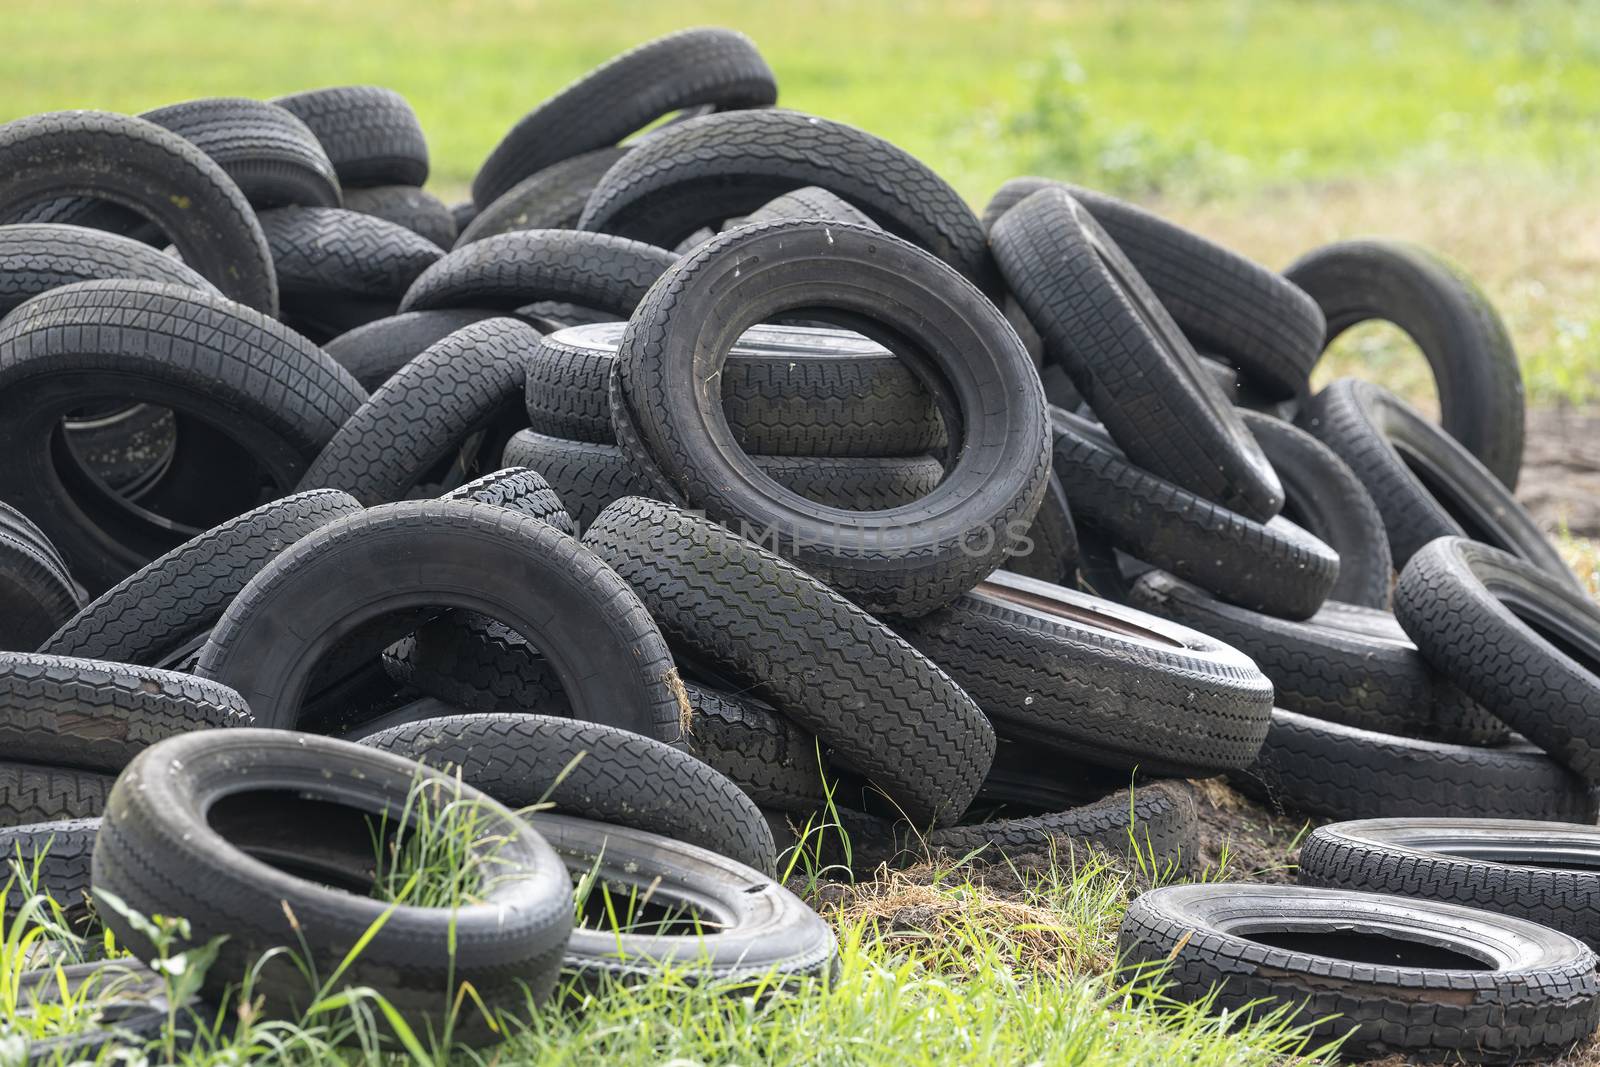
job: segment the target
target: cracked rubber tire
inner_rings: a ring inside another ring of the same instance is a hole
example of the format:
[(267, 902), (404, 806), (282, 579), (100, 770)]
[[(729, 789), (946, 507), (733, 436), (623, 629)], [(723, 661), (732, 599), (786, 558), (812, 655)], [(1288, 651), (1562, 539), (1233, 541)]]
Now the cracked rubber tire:
[(472, 183), (473, 202), (484, 208), (526, 178), (571, 157), (616, 145), (629, 135), (672, 113), (708, 107), (723, 110), (769, 107), (778, 99), (775, 77), (753, 42), (742, 33), (720, 28), (694, 28), (659, 37), (620, 54), (574, 81), (517, 121), (484, 162)]
[(182, 261), (214, 284), (223, 295), (271, 316), (278, 312), (278, 290), (272, 255), (255, 213), (235, 183), (219, 165), (185, 139), (147, 120), (102, 112), (76, 111), (38, 114), (0, 125), (0, 220), (12, 220), (29, 207), (60, 198), (86, 197), (113, 203), (155, 223), (176, 247)]
[[(367, 396), (357, 383), (316, 347), (281, 324), (227, 300), (168, 285), (131, 281), (82, 282), (40, 295), (7, 316), (0, 326), (0, 453), (12, 459), (0, 469), (0, 497), (29, 515), (54, 542), (91, 595), (97, 595), (151, 560), (215, 525), (289, 491), (330, 438)], [(135, 507), (97, 483), (65, 448), (59, 428), (62, 415), (99, 401), (144, 402), (176, 411), (180, 443), (168, 474)]]
[(1246, 656), (1200, 632), (1072, 590), (999, 571), (939, 612), (897, 626), (903, 637), (951, 676), (978, 704), (1000, 735), (1050, 747), (1080, 761), (1160, 775), (1202, 777), (1253, 763), (1266, 733), (1273, 701), (1272, 685)]
[(0, 317), (31, 297), (75, 282), (111, 279), (133, 279), (181, 285), (211, 294), (221, 295), (211, 283), (177, 259), (131, 238), (83, 227), (37, 223), (0, 226)]
[(527, 360), (539, 343), (539, 332), (519, 320), (496, 318), (463, 327), (430, 347), (391, 376), (341, 427), (301, 478), (299, 489), (332, 488), (348, 492), (365, 506), (397, 501), (448, 463), (443, 475), (447, 485), (498, 467), (505, 440), (527, 423), (522, 404)]
[(1128, 603), (1225, 641), (1252, 659), (1272, 682), (1275, 702), (1288, 710), (1359, 728), (1466, 744), (1493, 744), (1506, 738), (1505, 726), (1432, 669), (1388, 613), (1372, 610), (1374, 622), (1357, 628), (1348, 625), (1350, 610), (1323, 611), (1304, 621), (1283, 620), (1225, 603), (1161, 571), (1151, 571), (1134, 582)]
[(1272, 725), (1256, 765), (1229, 777), (1243, 790), (1285, 809), (1339, 819), (1373, 818), (1392, 816), (1540, 819), (1594, 823), (1599, 812), (1596, 794), (1583, 780), (1525, 741), (1494, 747), (1473, 747), (1410, 739), (1331, 723), (1275, 708)]
[(1515, 488), (1523, 457), (1525, 405), (1521, 370), (1507, 330), (1491, 303), (1461, 269), (1424, 247), (1398, 241), (1354, 240), (1324, 246), (1304, 255), (1287, 269), (1286, 276), (1316, 300), (1327, 318), (1326, 346), (1348, 329), (1374, 319), (1395, 324), (1419, 346), (1430, 365), (1439, 397), (1443, 428), (1508, 488)]
[[(93, 859), (93, 882), (141, 914), (183, 915), (193, 931), (180, 945), (202, 945), (215, 936), (227, 935), (203, 982), (206, 995), (216, 998), (250, 974), (267, 1011), (299, 1016), (315, 993), (297, 964), (280, 955), (262, 962), (264, 951), (295, 944), (320, 975), (341, 968), (346, 981), (378, 990), (411, 1026), (435, 1033), (459, 983), (469, 982), (490, 1011), (514, 1011), (548, 1000), (572, 919), (572, 897), (567, 872), (547, 844), (523, 820), (480, 792), (401, 757), (355, 744), (278, 730), (250, 730), (183, 736), (146, 751), (121, 777), (106, 807)], [(473, 804), (480, 828), (473, 855), (484, 868), (481, 889), (472, 901), (454, 907), (392, 906), (371, 893), (377, 819), (398, 830), (417, 820), (414, 804), (418, 787), (433, 786), (454, 803)], [(139, 959), (153, 959), (153, 944), (118, 913), (107, 911), (105, 923)], [(472, 1011), (457, 1020), (461, 1041), (478, 1045), (500, 1037)], [(352, 963), (343, 959), (358, 938), (364, 947)]]
[(965, 810), (981, 783), (994, 752), (994, 732), (974, 702), (936, 666), (863, 610), (774, 554), (703, 519), (658, 502), (629, 497), (610, 506), (587, 530), (583, 539), (639, 593), (668, 637), (714, 665), (831, 746), (834, 760), (871, 778), (917, 823), (953, 821)]
[(422, 189), (404, 185), (385, 185), (367, 188), (353, 188), (345, 192), (342, 206), (350, 210), (380, 218), (405, 228), (445, 250), (450, 249), (457, 238), (456, 225), (449, 208), (435, 196)]
[[(947, 603), (1002, 564), (1014, 539), (1026, 531), (1042, 501), (1049, 472), (1049, 438), (1041, 381), (1016, 336), (990, 301), (936, 258), (880, 232), (804, 220), (785, 220), (729, 230), (678, 262), (654, 285), (631, 319), (617, 356), (611, 383), (613, 424), (626, 455), (645, 473), (656, 467), (667, 491), (705, 510), (712, 520), (773, 530), (780, 552), (869, 611), (914, 617)], [(952, 459), (941, 482), (925, 497), (889, 510), (864, 512), (815, 504), (779, 487), (734, 441), (722, 412), (720, 377), (729, 349), (748, 328), (780, 312), (799, 308), (849, 327), (888, 346), (917, 373), (940, 403)], [(745, 262), (763, 262), (762, 270), (744, 270)]]
[(1384, 520), (1396, 569), (1403, 568), (1415, 552), (1437, 537), (1466, 536), (1512, 553), (1577, 587), (1576, 579), (1532, 517), (1495, 476), (1454, 439), (1381, 386), (1355, 379), (1340, 379), (1311, 398), (1298, 415), (1299, 424), (1339, 454), (1366, 485)]
[(38, 648), (42, 653), (171, 668), (192, 651), (244, 586), (261, 568), (301, 537), (334, 520), (361, 511), (358, 502), (342, 491), (316, 490), (275, 500), (210, 530), (151, 562), (79, 611)]
[(1438, 900), (1524, 919), (1576, 936), (1592, 948), (1600, 944), (1600, 828), (1563, 823), (1516, 820), (1450, 819), (1377, 819), (1332, 824), (1315, 829), (1301, 849), (1298, 866), (1301, 884)]
[(851, 126), (797, 112), (770, 110), (717, 114), (683, 121), (638, 145), (608, 171), (592, 193), (579, 226), (583, 229), (612, 233), (672, 249), (701, 228), (750, 213), (780, 195), (809, 185), (826, 189), (857, 207), (888, 233), (923, 248), (981, 286), (994, 274), (985, 237), (971, 209), (952, 187), (920, 161), (889, 142)]
[(1396, 617), (1431, 664), (1496, 716), (1590, 782), (1600, 782), (1600, 609), (1590, 597), (1506, 552), (1461, 538), (1441, 538), (1418, 552), (1404, 570), (1396, 592)]
[(1130, 556), (1171, 572), (1241, 606), (1288, 618), (1308, 618), (1320, 608), (1337, 578), (1340, 560), (1329, 547), (1280, 516), (1263, 524), (1211, 502), (1139, 468), (1118, 450), (1099, 425), (1052, 407), (1054, 472), (1066, 492), (1075, 520)]
[(660, 834), (724, 855), (772, 877), (776, 859), (771, 833), (757, 806), (733, 782), (694, 756), (638, 734), (602, 725), (542, 715), (512, 713), (456, 715), (395, 727), (362, 737), (361, 743), (429, 764), (449, 773), (459, 770), (462, 780), (516, 811), (540, 804), (557, 813)]
[(352, 187), (398, 185), (423, 186), (430, 170), (427, 142), (416, 116), (404, 98), (391, 90), (372, 86), (349, 86), (310, 90), (279, 97), (271, 102), (297, 115), (315, 134), (333, 165), (341, 182)]
[(1045, 342), (1047, 359), (1060, 363), (1113, 438), (1137, 465), (1206, 499), (1264, 523), (1278, 512), (1284, 495), (1269, 462), (1170, 315), (1124, 253), (1082, 204), (1058, 187), (1037, 191), (1006, 214), (990, 234), (994, 257), (1010, 289)]
[(1368, 1059), (1407, 1052), (1475, 1061), (1513, 1062), (1563, 1055), (1600, 1024), (1600, 979), (1594, 972), (1594, 953), (1573, 937), (1523, 920), (1447, 904), (1366, 893), (1304, 887), (1217, 883), (1165, 887), (1143, 894), (1129, 907), (1118, 938), (1121, 959), (1166, 982), (1165, 995), (1186, 1003), (1205, 999), (1211, 1010), (1252, 1018), (1288, 1008), (1314, 1044), (1349, 1035), (1339, 1050), (1346, 1057)]
[[(532, 643), (553, 667), (579, 719), (605, 723), (670, 742), (678, 739), (684, 714), (680, 682), (663, 638), (638, 598), (617, 575), (578, 542), (540, 520), (488, 503), (453, 501), (411, 501), (377, 507), (325, 526), (299, 541), (258, 573), (228, 608), (201, 654), (196, 673), (230, 683), (246, 697), (259, 725), (289, 728), (297, 723), (315, 667), (342, 638), (361, 633), (364, 624), (416, 609), (473, 611), (502, 622)], [(370, 650), (375, 657), (393, 638)]]

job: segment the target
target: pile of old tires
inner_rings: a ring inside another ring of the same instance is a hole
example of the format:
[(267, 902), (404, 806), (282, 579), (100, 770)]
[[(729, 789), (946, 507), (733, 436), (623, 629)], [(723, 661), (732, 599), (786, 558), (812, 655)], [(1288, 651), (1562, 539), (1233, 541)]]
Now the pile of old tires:
[[(1536, 819), (1593, 824), (1600, 767), (1600, 613), (1512, 494), (1523, 446), (1520, 374), (1503, 326), (1469, 281), (1429, 252), (1384, 241), (1328, 245), (1278, 274), (1116, 198), (1041, 178), (1008, 181), (980, 217), (928, 166), (872, 133), (779, 107), (773, 72), (741, 34), (691, 29), (617, 56), (520, 119), (477, 173), (470, 202), (450, 209), (426, 192), (427, 141), (403, 98), (369, 86), (180, 104), (138, 116), (63, 111), (0, 125), (0, 640), (0, 846), (31, 860), (59, 900), (116, 899), (101, 917), (136, 954), (155, 947), (125, 912), (186, 916), (196, 943), (227, 935), (204, 992), (212, 1002), (249, 975), (271, 1010), (301, 1010), (308, 989), (289, 963), (250, 970), (267, 949), (297, 945), (326, 974), (385, 908), (371, 896), (371, 819), (400, 819), (418, 775), (455, 784), (490, 814), (503, 879), (470, 907), (411, 909), (376, 935), (348, 976), (432, 1024), (452, 982), (468, 981), (492, 1011), (544, 1000), (559, 983), (635, 978), (671, 962), (719, 979), (826, 974), (835, 949), (826, 925), (774, 879), (786, 849), (862, 869), (937, 853), (1028, 866), (1096, 846), (1172, 871), (1197, 859), (1196, 815), (1185, 779), (1222, 775), (1281, 806), (1318, 816)], [(1309, 997), (1356, 1046), (1509, 1056), (1553, 1049), (1593, 1030), (1599, 1001), (1587, 947), (1525, 921), (1348, 892), (1215, 886), (1158, 890), (1129, 912), (1128, 958), (1173, 960), (1186, 992), (1241, 974), (1233, 1004)], [(1377, 386), (1347, 379), (1312, 392), (1310, 374), (1333, 337), (1373, 318), (1397, 324), (1421, 345), (1439, 387), (1442, 428)], [(601, 865), (605, 879), (714, 919), (715, 934), (608, 937), (573, 921), (569, 876)], [(1359, 880), (1334, 863), (1326, 885), (1411, 893), (1407, 866)], [(1574, 884), (1560, 850), (1533, 848), (1530, 863)]]

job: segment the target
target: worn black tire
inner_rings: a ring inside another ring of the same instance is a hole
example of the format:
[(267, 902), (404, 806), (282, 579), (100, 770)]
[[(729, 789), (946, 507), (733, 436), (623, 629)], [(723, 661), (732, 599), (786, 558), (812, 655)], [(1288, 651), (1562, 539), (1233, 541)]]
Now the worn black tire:
[(591, 196), (580, 224), (583, 229), (612, 233), (672, 248), (698, 230), (752, 212), (782, 194), (811, 185), (828, 190), (858, 208), (889, 233), (924, 248), (974, 282), (987, 286), (994, 274), (983, 233), (970, 207), (941, 177), (900, 148), (858, 128), (797, 112), (772, 110), (711, 115), (682, 122), (637, 146), (606, 173)]
[[(0, 828), (0, 902), (9, 921), (16, 922), (19, 908), (35, 893), (46, 894), (68, 914), (84, 911), (90, 899), (92, 851), (99, 827), (99, 818), (75, 818)], [(37, 869), (37, 885), (30, 887), (22, 879), (11, 881), (18, 865), (29, 877)]]
[(873, 779), (918, 823), (954, 821), (972, 800), (992, 757), (995, 737), (982, 712), (953, 681), (904, 641), (850, 602), (776, 555), (705, 520), (663, 503), (631, 497), (609, 506), (586, 531), (584, 541), (638, 591), (669, 638), (710, 662), (829, 745), (834, 760)]
[(1052, 473), (1047, 484), (1047, 490), (1038, 512), (1022, 538), (1012, 547), (1004, 564), (1004, 570), (1053, 584), (1073, 585), (1079, 556), (1078, 535), (1065, 492), (1059, 480)]
[(1340, 379), (1311, 398), (1298, 415), (1298, 423), (1340, 455), (1366, 485), (1383, 518), (1396, 568), (1401, 568), (1427, 543), (1442, 536), (1466, 536), (1512, 553), (1576, 588), (1576, 579), (1532, 517), (1495, 476), (1454, 439), (1381, 386), (1355, 379)]
[(1590, 782), (1600, 782), (1600, 611), (1594, 600), (1546, 572), (1495, 548), (1460, 538), (1439, 538), (1412, 557), (1396, 589), (1396, 616), (1426, 659), (1483, 707)]
[[(678, 738), (684, 713), (680, 682), (665, 643), (642, 604), (618, 576), (575, 540), (539, 520), (492, 504), (456, 501), (410, 501), (371, 509), (319, 529), (298, 542), (256, 575), (229, 607), (200, 656), (197, 673), (233, 684), (245, 695), (260, 725), (286, 727), (296, 723), (315, 668), (328, 650), (372, 620), (412, 609), (457, 609), (489, 615), (527, 638), (554, 667), (578, 718), (613, 725), (671, 742)], [(392, 638), (371, 649), (374, 657)]]
[[(48, 1036), (19, 1040), (17, 1063), (35, 1067), (60, 1064), (102, 1062), (156, 1045), (171, 1048), (179, 1057), (189, 1053), (201, 1033), (214, 1033), (217, 1022), (215, 1008), (197, 999), (172, 1007), (168, 978), (125, 957), (80, 963), (55, 964), (21, 972), (14, 977), (16, 1021), (24, 1034), (30, 1028), (22, 1022), (30, 1015), (67, 1017), (69, 1025), (45, 1026)], [(76, 1006), (62, 1009), (64, 1001)]]
[(0, 226), (0, 317), (37, 294), (76, 282), (109, 279), (134, 279), (175, 284), (217, 295), (215, 286), (180, 261), (131, 238), (83, 227), (37, 223)]
[(100, 816), (115, 779), (114, 775), (71, 768), (0, 761), (0, 826), (23, 826), (57, 820), (91, 818)]
[(422, 189), (405, 185), (386, 185), (367, 188), (353, 188), (345, 192), (342, 206), (350, 210), (380, 218), (405, 228), (445, 250), (451, 249), (457, 238), (456, 223), (448, 207), (434, 195)]
[(415, 279), (445, 254), (436, 244), (403, 227), (375, 216), (341, 208), (284, 208), (261, 212), (260, 221), (270, 246), (285, 306), (315, 305), (349, 299), (398, 302)]
[[(943, 475), (943, 467), (931, 457), (816, 457), (752, 456), (756, 468), (793, 493), (824, 506), (853, 510), (877, 510), (910, 504), (930, 493)], [(586, 528), (608, 504), (627, 496), (654, 496), (653, 488), (617, 446), (570, 441), (521, 430), (506, 443), (501, 462), (535, 469), (547, 478), (580, 528)]]
[[(920, 456), (941, 450), (946, 443), (943, 425), (932, 398), (913, 372), (888, 350), (849, 331), (761, 324), (747, 331), (731, 349), (722, 373), (723, 414), (738, 445), (750, 454), (774, 456)], [(529, 365), (526, 402), (531, 428), (538, 433), (579, 441), (615, 443), (607, 384), (627, 324), (612, 322), (570, 327), (546, 336)]]
[(1145, 562), (1167, 570), (1239, 605), (1288, 618), (1308, 618), (1325, 602), (1339, 572), (1340, 560), (1329, 547), (1280, 516), (1263, 524), (1211, 502), (1142, 469), (1126, 458), (1094, 422), (1052, 407), (1054, 473), (1061, 482), (1079, 524), (1102, 534), (1112, 545)]
[(441, 497), (447, 500), (469, 500), (493, 504), (540, 519), (566, 535), (577, 537), (579, 530), (556, 493), (541, 475), (534, 471), (517, 467), (503, 467), (455, 488)]
[[(949, 602), (1003, 562), (1013, 540), (1031, 524), (1043, 498), (1049, 473), (1049, 437), (1039, 377), (1010, 327), (983, 294), (927, 253), (882, 233), (842, 224), (786, 219), (728, 231), (672, 266), (652, 288), (628, 325), (612, 371), (612, 422), (630, 462), (657, 466), (665, 487), (721, 523), (745, 523), (774, 532), (779, 551), (869, 611), (912, 616)], [(923, 380), (940, 404), (952, 461), (938, 486), (920, 499), (890, 510), (863, 512), (816, 504), (778, 487), (733, 440), (722, 411), (719, 373), (734, 342), (746, 329), (779, 311), (798, 308), (822, 317), (841, 316), (867, 337), (894, 337), (892, 347)], [(743, 270), (746, 261), (765, 263), (761, 270)]]
[[(365, 397), (362, 388), (320, 350), (282, 325), (230, 301), (173, 286), (137, 281), (82, 282), (43, 294), (14, 311), (0, 325), (0, 452), (11, 460), (0, 468), (0, 497), (30, 515), (54, 542), (91, 595), (97, 595), (139, 567), (206, 529), (286, 492)], [(133, 506), (95, 481), (63, 450), (57, 428), (62, 415), (98, 401), (150, 403), (177, 411), (180, 436), (186, 437), (163, 481)]]
[(744, 218), (742, 224), (747, 224), (787, 218), (804, 218), (854, 224), (871, 228), (877, 228), (871, 217), (841, 197), (823, 188), (807, 186), (784, 193), (751, 212)]
[(1241, 410), (1240, 416), (1272, 464), (1284, 490), (1285, 500), (1281, 515), (1333, 549), (1339, 560), (1338, 576), (1328, 595), (1331, 600), (1382, 609), (1389, 608), (1395, 569), (1382, 516), (1363, 483), (1338, 454), (1316, 438), (1288, 422), (1254, 411)]
[(1164, 983), (1164, 996), (1187, 1002), (1204, 1000), (1211, 1010), (1251, 1018), (1286, 1009), (1314, 1044), (1348, 1036), (1339, 1049), (1345, 1057), (1371, 1059), (1396, 1053), (1481, 1062), (1512, 1062), (1563, 1055), (1600, 1024), (1600, 977), (1594, 973), (1594, 953), (1575, 938), (1527, 921), (1448, 904), (1349, 891), (1292, 886), (1216, 883), (1165, 887), (1144, 894), (1129, 907), (1118, 936), (1121, 959)]
[(1473, 819), (1377, 819), (1332, 824), (1315, 829), (1301, 849), (1298, 866), (1301, 884), (1438, 900), (1526, 919), (1579, 938), (1592, 948), (1600, 945), (1600, 835), (1600, 828), (1567, 823)]
[(10, 759), (53, 767), (116, 773), (149, 744), (180, 733), (211, 728), (248, 726), (251, 712), (240, 695), (226, 686), (188, 675), (140, 666), (34, 653), (0, 653), (0, 742)]
[(1242, 790), (1287, 810), (1342, 819), (1404, 817), (1523, 818), (1594, 823), (1600, 808), (1596, 793), (1583, 780), (1531, 745), (1521, 741), (1497, 747), (1472, 747), (1405, 738), (1327, 722), (1277, 708), (1260, 758), (1254, 766), (1230, 777)]
[(1017, 178), (1004, 184), (984, 211), (985, 230), (990, 230), (1008, 210), (1040, 188), (1060, 187), (1080, 203), (1119, 246), (1192, 344), (1236, 366), (1262, 394), (1271, 399), (1288, 399), (1308, 391), (1310, 372), (1323, 348), (1325, 327), (1322, 311), (1310, 297), (1282, 275), (1178, 225), (1127, 202), (1095, 191), (1038, 178)]
[(450, 771), (514, 810), (545, 804), (554, 812), (668, 836), (731, 858), (771, 877), (775, 872), (776, 858), (771, 833), (757, 806), (734, 783), (698, 758), (653, 739), (613, 727), (544, 715), (511, 713), (455, 715), (397, 727), (364, 736), (360, 742)]
[(1493, 305), (1461, 269), (1432, 251), (1410, 243), (1370, 239), (1339, 242), (1306, 253), (1286, 270), (1287, 277), (1319, 303), (1327, 322), (1325, 345), (1359, 323), (1376, 320), (1391, 322), (1411, 337), (1425, 355), (1434, 377), (1444, 429), (1508, 488), (1515, 488), (1523, 457), (1525, 406), (1521, 370), (1509, 335)]
[(527, 423), (521, 401), (528, 357), (540, 342), (537, 330), (514, 319), (497, 318), (466, 326), (433, 345), (394, 374), (341, 427), (301, 478), (299, 489), (330, 488), (345, 490), (366, 506), (400, 500), (447, 462), (446, 485), (452, 485), (498, 468), (505, 440)]
[(1271, 684), (1246, 656), (1200, 632), (1072, 590), (999, 571), (975, 589), (933, 614), (897, 625), (898, 632), (962, 686), (994, 724), (999, 735), (1050, 747), (1077, 760), (1111, 767), (1186, 777), (1202, 777), (1252, 764), (1266, 733), (1273, 701)]
[[(107, 804), (93, 858), (93, 884), (143, 915), (182, 915), (191, 925), (182, 948), (226, 935), (202, 987), (214, 999), (252, 973), (252, 990), (270, 1012), (298, 1015), (316, 993), (297, 964), (280, 955), (263, 961), (263, 952), (293, 945), (316, 974), (332, 974), (359, 938), (364, 950), (341, 972), (352, 985), (372, 985), (412, 1026), (436, 1033), (459, 983), (468, 981), (490, 1010), (519, 1010), (548, 998), (572, 919), (570, 882), (550, 848), (523, 820), (479, 791), (399, 756), (345, 742), (275, 729), (186, 735), (146, 751), (123, 773)], [(416, 822), (417, 789), (437, 790), (435, 801), (473, 805), (480, 824), (473, 851), (485, 871), (475, 899), (452, 907), (393, 906), (373, 897), (374, 822), (381, 817), (394, 832)], [(103, 918), (122, 944), (144, 961), (155, 957), (151, 941), (119, 913), (109, 912)], [(500, 1037), (473, 1012), (457, 1019), (461, 1041), (478, 1045)]]
[(51, 544), (24, 515), (0, 502), (0, 649), (27, 651), (35, 649), (57, 627), (79, 610), (81, 599), (74, 582)]
[(479, 240), (449, 253), (414, 280), (401, 301), (401, 312), (455, 307), (516, 309), (541, 301), (572, 302), (623, 318), (628, 317), (654, 281), (678, 259), (672, 252), (640, 242), (601, 234), (569, 230), (522, 230)]
[(184, 137), (221, 166), (253, 206), (259, 209), (293, 205), (338, 208), (342, 193), (334, 167), (314, 133), (296, 115), (277, 105), (246, 98), (214, 97), (178, 103), (142, 113), (141, 117)]
[(277, 499), (212, 529), (168, 552), (116, 585), (76, 613), (38, 648), (42, 653), (171, 668), (192, 651), (248, 581), (270, 561), (298, 539), (336, 519), (360, 512), (360, 504), (345, 492), (318, 490)]
[(517, 121), (485, 161), (472, 183), (473, 202), (485, 208), (526, 178), (571, 157), (616, 145), (630, 134), (671, 113), (705, 107), (726, 110), (769, 107), (778, 99), (774, 74), (749, 38), (735, 31), (716, 28), (694, 28), (657, 38), (619, 55), (575, 81)]
[(1064, 190), (1052, 188), (1035, 193), (1005, 215), (990, 234), (994, 255), (1005, 281), (1046, 344), (1046, 358), (1060, 363), (1117, 443), (1140, 466), (1204, 498), (1262, 522), (1275, 515), (1283, 503), (1283, 491), (1265, 456), (1243, 425), (1227, 396), (1203, 369), (1198, 355), (1128, 258), (1089, 212)]
[(1225, 603), (1157, 569), (1140, 577), (1132, 586), (1130, 604), (1226, 642), (1252, 659), (1272, 682), (1276, 704), (1291, 711), (1364, 729), (1464, 744), (1492, 744), (1505, 739), (1506, 727), (1444, 678), (1436, 674), (1398, 627), (1385, 634), (1342, 625), (1349, 611), (1321, 612), (1304, 621), (1283, 620)]
[(278, 290), (271, 251), (250, 204), (224, 169), (186, 140), (147, 120), (101, 112), (77, 111), (39, 114), (0, 125), (0, 220), (13, 221), (27, 208), (55, 198), (84, 197), (111, 202), (155, 223), (176, 247), (181, 260), (230, 298), (271, 316), (278, 312)]
[(629, 150), (629, 146), (620, 145), (586, 152), (547, 166), (519, 182), (473, 215), (469, 223), (462, 227), (455, 247), (461, 247), (494, 235), (523, 230), (546, 229), (576, 229), (591, 191), (608, 169)]
[(303, 91), (276, 98), (271, 102), (297, 115), (316, 135), (342, 182), (351, 187), (395, 185), (423, 186), (430, 170), (427, 142), (416, 116), (404, 98), (391, 90), (372, 86), (346, 86)]
[(384, 317), (341, 334), (324, 344), (324, 352), (342, 366), (369, 392), (376, 391), (397, 371), (432, 345), (467, 325), (505, 314), (491, 309), (452, 309), (412, 312)]

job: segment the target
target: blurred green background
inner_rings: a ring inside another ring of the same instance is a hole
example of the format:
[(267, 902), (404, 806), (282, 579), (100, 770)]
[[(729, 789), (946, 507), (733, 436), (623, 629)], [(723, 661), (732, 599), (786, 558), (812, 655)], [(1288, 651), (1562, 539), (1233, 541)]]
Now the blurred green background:
[[(923, 157), (978, 206), (1003, 179), (1023, 172), (1059, 176), (1137, 197), (1276, 266), (1335, 236), (1372, 232), (1423, 240), (1459, 260), (1485, 285), (1513, 327), (1537, 403), (1600, 401), (1600, 237), (1592, 193), (1600, 168), (1600, 4), (1557, 2), (1210, 0), (902, 0), (624, 2), (620, 0), (254, 2), (11, 0), (5, 6), (9, 48), (0, 70), (0, 118), (70, 106), (133, 111), (204, 94), (269, 95), (319, 85), (367, 81), (393, 87), (412, 100), (431, 139), (436, 192), (456, 198), (499, 135), (527, 108), (612, 54), (654, 35), (698, 23), (734, 26), (755, 38), (779, 76), (782, 104), (862, 125)], [(1373, 362), (1426, 404), (1427, 378), (1394, 340), (1379, 330), (1349, 339), (1332, 370)]]

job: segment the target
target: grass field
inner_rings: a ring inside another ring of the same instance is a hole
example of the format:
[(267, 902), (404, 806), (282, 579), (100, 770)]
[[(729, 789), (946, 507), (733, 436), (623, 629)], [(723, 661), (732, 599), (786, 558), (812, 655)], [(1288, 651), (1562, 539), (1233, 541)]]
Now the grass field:
[[(1465, 264), (1499, 305), (1517, 342), (1535, 404), (1600, 403), (1600, 237), (1594, 191), (1600, 181), (1600, 5), (1549, 0), (1357, 2), (1213, 0), (813, 0), (701, 0), (664, 4), (595, 0), (350, 0), (343, 2), (9, 0), (6, 60), (0, 64), (0, 119), (70, 106), (135, 111), (204, 94), (264, 96), (320, 85), (367, 81), (396, 88), (413, 102), (431, 139), (435, 190), (455, 199), (506, 126), (545, 96), (609, 55), (655, 34), (698, 23), (734, 26), (754, 36), (779, 75), (782, 104), (862, 125), (923, 157), (977, 205), (1008, 176), (1037, 172), (1108, 188), (1140, 199), (1277, 267), (1313, 245), (1359, 233), (1420, 239)], [(451, 1062), (507, 1064), (1136, 1064), (1249, 1065), (1282, 1062), (1297, 1046), (1281, 1025), (1230, 1032), (1194, 1011), (1173, 1011), (1148, 984), (1106, 975), (1123, 906), (1150, 873), (1093, 862), (1039, 882), (945, 866), (849, 887), (811, 883), (817, 905), (836, 921), (845, 948), (839, 980), (762, 1004), (687, 987), (679, 976), (603, 998), (574, 1013), (536, 1015), (503, 1051)], [(363, 1057), (326, 1044), (355, 1024), (333, 1012), (291, 1028), (244, 1028), (252, 1049), (225, 1044), (205, 1062), (319, 1064)], [(1370, 368), (1424, 401), (1428, 387), (1417, 359), (1392, 337), (1370, 332), (1342, 347), (1329, 374)], [(23, 946), (16, 925), (0, 928), (0, 1017), (11, 975), (39, 959), (43, 936)], [(1293, 830), (1241, 830), (1256, 848)], [(1595, 546), (1572, 544), (1572, 555), (1592, 574)], [(6, 1023), (0, 1021), (0, 1062), (7, 1062)], [(426, 1049), (412, 1062), (445, 1062)]]

